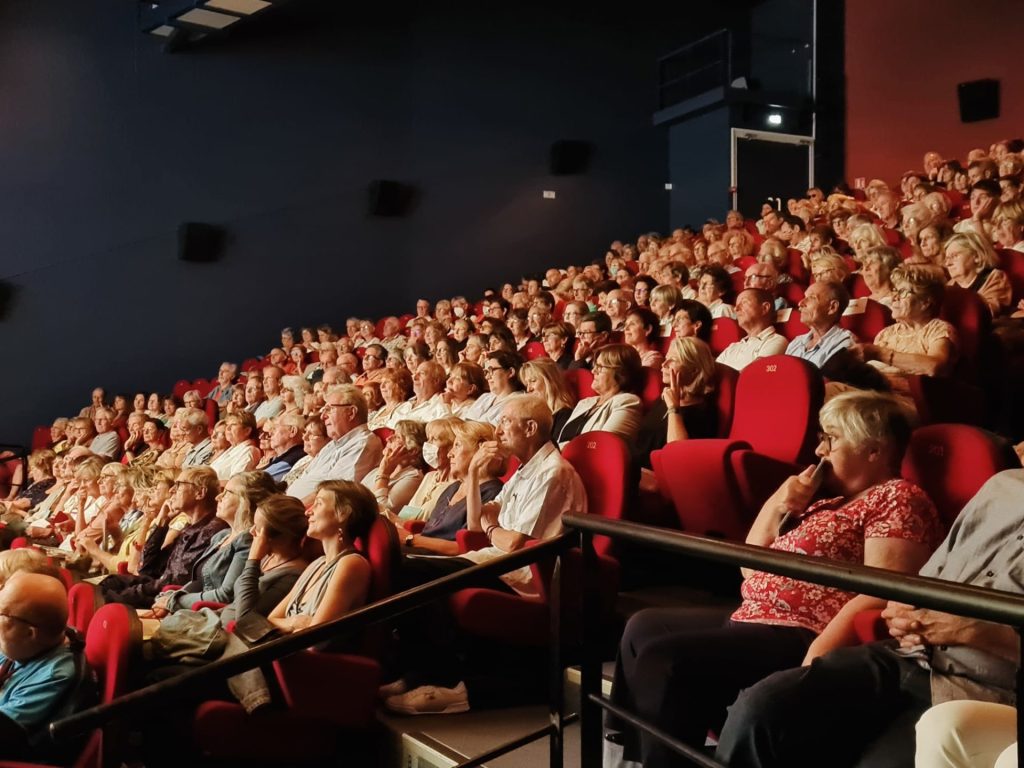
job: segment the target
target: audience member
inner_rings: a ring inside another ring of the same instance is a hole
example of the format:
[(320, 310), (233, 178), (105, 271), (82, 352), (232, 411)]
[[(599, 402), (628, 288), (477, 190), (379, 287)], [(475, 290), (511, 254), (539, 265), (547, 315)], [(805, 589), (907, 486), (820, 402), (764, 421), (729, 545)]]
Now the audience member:
[(738, 297), (736, 303), (736, 315), (739, 326), (746, 334), (745, 338), (731, 344), (719, 355), (718, 362), (738, 370), (742, 370), (757, 358), (785, 353), (787, 344), (786, 339), (776, 332), (774, 325), (775, 317), (774, 303), (770, 294), (760, 289), (745, 289)]

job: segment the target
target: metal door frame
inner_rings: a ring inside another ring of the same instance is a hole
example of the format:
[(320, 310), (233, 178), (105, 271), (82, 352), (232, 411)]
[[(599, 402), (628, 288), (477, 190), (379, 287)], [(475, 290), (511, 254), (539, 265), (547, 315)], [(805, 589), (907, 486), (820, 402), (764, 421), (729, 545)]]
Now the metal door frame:
[[(738, 197), (738, 177), (737, 146), (739, 140), (757, 140), (799, 145), (808, 147), (808, 189), (814, 185), (814, 138), (808, 136), (746, 129), (732, 127), (730, 131), (730, 189), (733, 209), (737, 209)], [(778, 208), (781, 209), (781, 200)]]

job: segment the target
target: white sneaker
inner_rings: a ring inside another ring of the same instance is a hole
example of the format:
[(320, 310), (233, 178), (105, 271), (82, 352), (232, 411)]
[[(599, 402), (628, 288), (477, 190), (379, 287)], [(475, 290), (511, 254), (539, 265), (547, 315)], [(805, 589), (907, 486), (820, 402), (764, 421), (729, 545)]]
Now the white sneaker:
[(468, 694), (464, 683), (460, 682), (455, 688), (446, 688), (434, 686), (422, 686), (406, 693), (389, 697), (385, 702), (385, 707), (392, 712), (409, 715), (440, 714), (449, 714), (465, 712), (469, 710)]
[(385, 700), (391, 697), (400, 695), (405, 693), (409, 690), (406, 682), (402, 677), (390, 683), (379, 686), (378, 696), (381, 700)]

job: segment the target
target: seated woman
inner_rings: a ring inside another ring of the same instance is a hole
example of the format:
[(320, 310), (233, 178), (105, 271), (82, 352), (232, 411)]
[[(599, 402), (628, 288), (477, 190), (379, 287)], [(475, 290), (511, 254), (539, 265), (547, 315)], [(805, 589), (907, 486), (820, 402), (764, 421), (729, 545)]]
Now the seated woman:
[(164, 414), (162, 408), (163, 398), (157, 391), (149, 394), (146, 401), (146, 408), (145, 413), (148, 417), (161, 420)]
[(730, 275), (722, 266), (712, 266), (705, 268), (698, 281), (697, 298), (709, 311), (713, 319), (723, 317), (736, 319), (735, 309), (724, 300), (731, 294), (733, 283)]
[(305, 372), (307, 364), (306, 355), (303, 347), (294, 344), (288, 352), (288, 360), (281, 367), (285, 375), (294, 375), (301, 376)]
[(833, 250), (823, 248), (815, 257), (811, 264), (812, 281), (819, 282), (836, 282), (841, 284), (845, 283), (850, 274), (850, 269), (845, 259)]
[(225, 452), (230, 446), (226, 437), (226, 424), (222, 419), (214, 425), (210, 436), (212, 452), (210, 460), (211, 462)]
[(216, 516), (230, 526), (212, 536), (209, 545), (193, 566), (191, 581), (175, 590), (164, 592), (154, 601), (152, 608), (139, 610), (139, 615), (145, 618), (159, 619), (178, 609), (191, 609), (194, 604), (201, 601), (228, 603), (234, 600), (236, 583), (248, 558), (253, 541), (251, 530), (254, 524), (255, 509), (276, 493), (284, 489), (262, 470), (236, 474), (230, 478), (217, 498)]
[[(650, 469), (650, 454), (671, 442), (693, 438), (713, 438), (717, 436), (717, 412), (713, 398), (716, 384), (716, 373), (714, 356), (707, 344), (695, 336), (674, 338), (662, 367), (663, 395), (645, 415), (636, 439), (631, 445), (635, 463), (642, 468)], [(654, 478), (641, 473), (641, 486), (646, 490), (655, 488)]]
[(699, 301), (683, 299), (673, 318), (673, 336), (677, 338), (695, 337), (700, 339), (706, 343), (710, 343), (713, 321), (711, 314), (707, 307)]
[(658, 284), (654, 278), (646, 274), (640, 274), (635, 278), (634, 285), (634, 300), (635, 306), (649, 308), (650, 293)]
[(644, 375), (638, 353), (631, 347), (625, 344), (609, 344), (599, 350), (593, 368), (593, 389), (597, 394), (579, 401), (556, 438), (560, 448), (578, 435), (597, 430), (616, 433), (628, 443), (637, 435), (642, 419), (642, 402), (636, 393), (643, 385)]
[(389, 368), (380, 377), (378, 381), (384, 404), (380, 409), (371, 413), (368, 420), (368, 428), (372, 430), (389, 427), (396, 410), (411, 397), (413, 389), (412, 376), (404, 366), (400, 368)]
[[(86, 540), (103, 543), (107, 536), (117, 532), (120, 520), (130, 509), (134, 494), (124, 465), (115, 462), (104, 465), (97, 480), (98, 492), (97, 501), (98, 511), (89, 518), (87, 510), (83, 511), (81, 506), (75, 520), (74, 532), (66, 536), (59, 547), (67, 552), (82, 549)], [(76, 561), (69, 561), (70, 568)], [(85, 565), (86, 569), (91, 563), (87, 561)]]
[(181, 469), (186, 455), (192, 447), (191, 443), (187, 440), (180, 417), (174, 416), (171, 421), (168, 432), (171, 445), (156, 459), (156, 466), (171, 469), (176, 471)]
[(943, 261), (943, 247), (945, 242), (953, 233), (952, 228), (944, 222), (936, 222), (921, 229), (918, 238), (918, 250), (903, 263), (910, 265), (922, 264), (935, 266), (941, 269)]
[(563, 321), (573, 327), (574, 331), (577, 331), (582, 317), (591, 311), (586, 301), (570, 301), (564, 306), (562, 317)]
[(488, 352), (482, 366), (490, 390), (480, 396), (473, 405), (463, 411), (461, 417), (465, 420), (482, 421), (493, 424), (497, 423), (507, 400), (519, 391), (520, 385), (517, 374), (518, 368), (523, 362), (517, 353), (505, 351)]
[[(478, 422), (459, 422), (453, 425), (454, 438), (449, 457), (452, 482), (445, 488), (434, 506), (426, 525), (420, 534), (412, 534), (399, 530), (405, 547), (430, 553), (453, 556), (459, 554), (459, 547), (455, 540), (457, 532), (466, 527), (467, 506), (466, 501), (466, 480), (471, 459), (481, 444), (494, 439), (494, 428), (489, 424)], [(480, 477), (480, 491), (482, 503), (492, 502), (501, 489), (502, 484), (498, 477), (505, 469), (501, 461), (494, 461), (484, 469), (485, 474)]]
[(326, 427), (318, 415), (306, 420), (302, 435), (303, 439), (302, 446), (305, 455), (294, 464), (289, 472), (281, 480), (288, 486), (303, 475), (315, 457), (330, 441), (326, 434)]
[(204, 410), (203, 398), (195, 388), (184, 393), (182, 400), (185, 408), (194, 408), (200, 410)]
[(422, 341), (410, 339), (410, 341), (403, 350), (402, 355), (405, 365), (411, 375), (413, 375), (420, 364), (432, 359), (432, 354), (427, 344)]
[(555, 362), (561, 371), (567, 370), (574, 359), (573, 350), (576, 335), (574, 326), (567, 322), (550, 322), (543, 327), (541, 334), (541, 339), (546, 355)]
[(165, 427), (169, 427), (173, 420), (177, 410), (181, 405), (177, 397), (173, 395), (165, 395), (161, 400), (161, 411), (160, 420), (164, 423)]
[(369, 471), (361, 482), (372, 491), (381, 510), (387, 512), (396, 512), (402, 509), (414, 495), (423, 478), (423, 464), (422, 449), (425, 439), (425, 427), (423, 422), (414, 420), (400, 420), (395, 424), (394, 432), (386, 442), (379, 466)]
[(162, 454), (166, 447), (167, 432), (163, 422), (157, 419), (147, 417), (142, 427), (141, 433), (142, 441), (145, 447), (141, 452), (137, 453), (126, 451), (125, 458), (128, 466), (133, 467), (155, 465), (158, 457)]
[(119, 393), (115, 395), (112, 406), (113, 416), (111, 423), (111, 429), (117, 430), (127, 425), (127, 420), (128, 416), (132, 411), (127, 395)]
[(977, 292), (987, 305), (993, 317), (997, 317), (1005, 312), (1010, 305), (1012, 297), (1012, 288), (1005, 272), (998, 268), (999, 261), (998, 256), (989, 242), (985, 237), (974, 232), (963, 232), (951, 236), (944, 245), (944, 264), (950, 276), (949, 284)]
[(884, 235), (877, 225), (873, 223), (864, 223), (856, 226), (849, 232), (846, 240), (853, 249), (855, 258), (860, 261), (869, 248), (883, 246), (888, 244)]
[(446, 337), (439, 339), (434, 349), (434, 361), (441, 365), (447, 375), (451, 371), (453, 367), (458, 361), (458, 354), (454, 342)]
[(568, 420), (576, 404), (576, 398), (569, 389), (562, 371), (550, 358), (539, 358), (523, 363), (519, 373), (519, 377), (527, 392), (541, 397), (547, 405), (552, 414), (552, 434), (557, 435)]
[[(0, 548), (7, 547), (14, 538), (21, 535), (38, 536), (50, 535), (52, 531), (49, 521), (63, 506), (68, 497), (73, 493), (74, 471), (77, 461), (62, 455), (54, 461), (52, 470), (55, 478), (55, 482), (43, 500), (28, 512), (24, 520), (8, 519), (5, 527), (0, 529)], [(28, 531), (35, 526), (35, 531)]]
[(323, 482), (319, 485), (313, 504), (306, 514), (308, 522), (306, 536), (322, 543), (324, 554), (309, 564), (286, 597), (272, 610), (268, 617), (271, 624), (281, 631), (289, 633), (334, 620), (365, 604), (369, 591), (371, 575), (370, 563), (355, 548), (356, 540), (367, 535), (379, 513), (373, 494), (361, 483), (340, 480)]
[(888, 246), (876, 246), (867, 249), (861, 261), (861, 275), (867, 288), (871, 292), (868, 298), (879, 303), (891, 308), (892, 304), (892, 294), (891, 273), (901, 262), (898, 251)]
[(454, 426), (463, 422), (460, 418), (450, 416), (428, 422), (425, 429), (426, 440), (422, 450), (424, 463), (431, 468), (424, 476), (415, 493), (406, 505), (399, 510), (386, 513), (391, 520), (398, 525), (400, 521), (426, 520), (441, 494), (453, 482), (450, 469), (450, 452), (454, 437)]
[(664, 357), (657, 345), (659, 339), (661, 335), (659, 318), (650, 310), (642, 308), (633, 308), (627, 313), (623, 328), (623, 341), (636, 350), (641, 359), (642, 366), (660, 368)]
[[(856, 643), (852, 619), (861, 610), (884, 606), (885, 601), (768, 573), (743, 569), (742, 604), (734, 611), (711, 608), (649, 609), (635, 614), (627, 623), (616, 664), (613, 700), (685, 742), (700, 749), (709, 729), (718, 729), (738, 692), (776, 671), (805, 664), (831, 649)], [(817, 452), (823, 462), (823, 475), (813, 465), (786, 481), (764, 504), (745, 541), (749, 544), (915, 574), (942, 538), (943, 530), (935, 507), (920, 488), (900, 478), (900, 465), (913, 429), (909, 414), (896, 398), (876, 392), (847, 392), (829, 401), (819, 413), (823, 434)], [(625, 735), (627, 759), (641, 759), (647, 768), (676, 764), (673, 752), (641, 733), (638, 744), (631, 733)]]
[(222, 484), (235, 474), (252, 470), (257, 464), (261, 457), (258, 441), (259, 435), (254, 414), (242, 411), (225, 417), (225, 435), (230, 447), (223, 453), (211, 461), (210, 468), (214, 470)]
[(453, 416), (459, 416), (473, 404), (481, 394), (487, 391), (487, 385), (483, 370), (480, 366), (465, 361), (454, 364), (448, 374), (445, 390), (443, 394), (444, 400)]
[(65, 518), (58, 522), (40, 521), (31, 523), (25, 532), (33, 543), (57, 546), (67, 536), (86, 526), (99, 512), (105, 500), (100, 497), (99, 478), (104, 466), (103, 460), (95, 456), (88, 456), (71, 462), (73, 477), (59, 506), (54, 508), (51, 517), (52, 521), (60, 519), (58, 513), (62, 513)]
[(995, 244), (1001, 248), (1019, 251), (1024, 251), (1024, 204), (1018, 198), (998, 205), (993, 211), (992, 220), (994, 227), (994, 236)]
[(56, 454), (51, 449), (40, 449), (32, 452), (27, 459), (29, 483), (27, 487), (23, 487), (13, 499), (0, 502), (0, 518), (7, 527), (13, 525), (23, 529), (25, 519), (29, 516), (29, 512), (44, 500), (57, 482), (53, 471)]
[(672, 285), (660, 284), (651, 291), (649, 309), (658, 318), (659, 336), (666, 337), (671, 335), (671, 325), (674, 314), (683, 297), (679, 289)]
[(223, 415), (230, 415), (246, 411), (248, 405), (246, 401), (245, 386), (240, 383), (233, 388), (228, 404), (222, 411)]
[(957, 357), (957, 335), (954, 327), (938, 317), (941, 307), (944, 290), (943, 280), (927, 267), (913, 266), (901, 266), (892, 273), (891, 280), (894, 287), (892, 309), (894, 323), (878, 333), (873, 343), (856, 346), (863, 361), (871, 362), (884, 373), (896, 392), (907, 392), (906, 375), (946, 376), (951, 372)]

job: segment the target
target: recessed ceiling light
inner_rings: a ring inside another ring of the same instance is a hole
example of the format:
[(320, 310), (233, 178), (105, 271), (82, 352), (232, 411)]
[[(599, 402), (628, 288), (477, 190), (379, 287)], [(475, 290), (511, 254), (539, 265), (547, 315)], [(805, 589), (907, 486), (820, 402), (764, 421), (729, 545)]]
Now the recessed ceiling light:
[(240, 20), (239, 17), (210, 11), (198, 8), (194, 8), (176, 17), (176, 21), (217, 29), (223, 29)]
[(205, 8), (217, 9), (243, 15), (250, 15), (268, 7), (272, 4), (263, 0), (206, 0), (203, 4)]
[(778, 113), (770, 113), (767, 117), (767, 124), (774, 126), (778, 126), (782, 124), (782, 115)]

